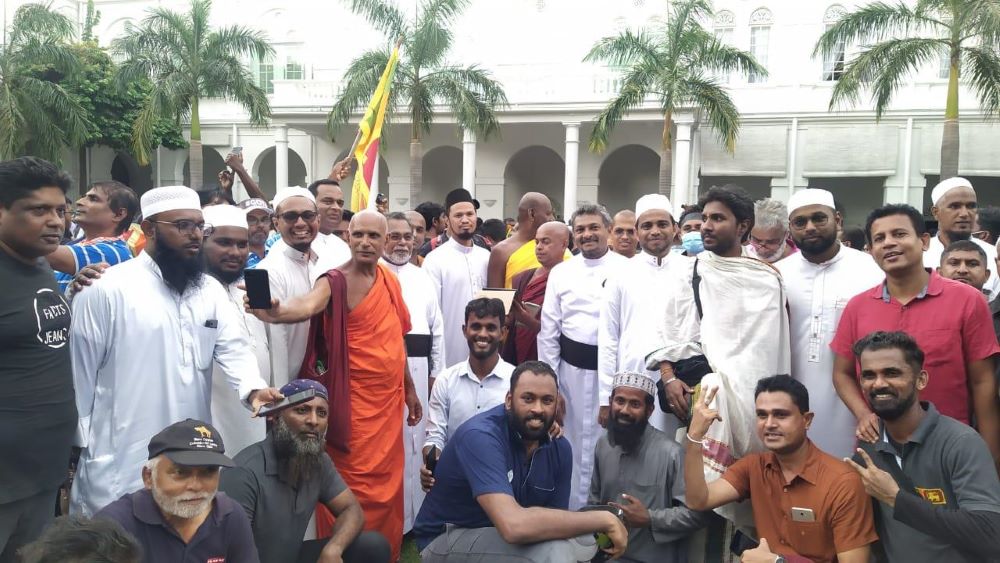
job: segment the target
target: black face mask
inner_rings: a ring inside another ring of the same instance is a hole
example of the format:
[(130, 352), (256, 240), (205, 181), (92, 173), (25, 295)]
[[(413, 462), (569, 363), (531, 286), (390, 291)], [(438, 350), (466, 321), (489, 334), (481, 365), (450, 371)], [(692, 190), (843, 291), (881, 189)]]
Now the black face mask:
[(205, 269), (202, 251), (192, 257), (188, 257), (164, 244), (156, 245), (156, 251), (152, 258), (159, 268), (164, 282), (173, 290), (181, 296), (190, 287), (199, 285), (204, 275)]

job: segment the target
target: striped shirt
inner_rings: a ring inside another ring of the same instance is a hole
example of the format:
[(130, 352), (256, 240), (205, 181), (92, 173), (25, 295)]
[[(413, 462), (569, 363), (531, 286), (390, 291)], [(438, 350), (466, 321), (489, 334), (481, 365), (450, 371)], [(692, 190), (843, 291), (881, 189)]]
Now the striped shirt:
[[(73, 252), (76, 272), (89, 265), (104, 262), (112, 266), (133, 258), (132, 253), (126, 241), (117, 237), (104, 237), (84, 241), (66, 246)], [(61, 272), (54, 272), (61, 292), (65, 293), (74, 276)]]

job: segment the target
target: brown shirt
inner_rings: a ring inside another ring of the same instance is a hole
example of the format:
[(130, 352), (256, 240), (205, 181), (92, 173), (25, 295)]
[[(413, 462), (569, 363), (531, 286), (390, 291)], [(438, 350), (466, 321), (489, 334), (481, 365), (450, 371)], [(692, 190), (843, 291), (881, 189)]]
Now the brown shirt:
[[(753, 454), (742, 458), (729, 468), (722, 477), (739, 492), (741, 500), (751, 498), (755, 523), (759, 536), (767, 539), (772, 552), (786, 556), (798, 555), (820, 562), (834, 562), (837, 554), (871, 544), (878, 539), (875, 530), (871, 500), (865, 491), (859, 475), (847, 464), (819, 450), (811, 441), (806, 441), (809, 451), (803, 471), (787, 483), (774, 453)], [(814, 517), (812, 522), (794, 521), (792, 508), (812, 509)]]

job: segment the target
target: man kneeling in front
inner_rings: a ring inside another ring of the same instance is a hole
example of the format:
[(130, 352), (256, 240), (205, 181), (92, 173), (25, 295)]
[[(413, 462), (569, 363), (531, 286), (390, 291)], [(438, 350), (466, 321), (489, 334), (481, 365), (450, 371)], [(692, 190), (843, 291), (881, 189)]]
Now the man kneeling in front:
[[(234, 457), (235, 466), (223, 472), (220, 489), (243, 506), (250, 520), (261, 563), (388, 563), (392, 552), (386, 538), (376, 531), (363, 531), (364, 517), (361, 505), (336, 470), (324, 447), (329, 415), (328, 391), (321, 383), (298, 378), (280, 388), (286, 398), (311, 388), (316, 394), (309, 401), (280, 410), (272, 418), (273, 426), (265, 439), (244, 449)], [(330, 538), (302, 541), (317, 502), (326, 506), (336, 519)]]
[(548, 433), (556, 414), (558, 391), (556, 373), (544, 362), (528, 361), (513, 370), (505, 403), (473, 417), (463, 424), (447, 443), (434, 471), (435, 484), (425, 499), (414, 525), (415, 538), (424, 563), (518, 560), (563, 562), (588, 561), (595, 555), (593, 533), (605, 533), (613, 544), (604, 550), (615, 559), (627, 548), (627, 532), (618, 518), (609, 512), (567, 512), (572, 466), (571, 447), (565, 438), (550, 438)]

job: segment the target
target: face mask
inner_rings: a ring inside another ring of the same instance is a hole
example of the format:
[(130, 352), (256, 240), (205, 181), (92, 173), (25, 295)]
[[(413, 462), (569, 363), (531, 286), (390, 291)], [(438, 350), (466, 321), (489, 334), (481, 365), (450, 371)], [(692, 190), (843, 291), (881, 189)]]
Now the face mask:
[(686, 233), (682, 236), (682, 245), (689, 255), (696, 255), (702, 252), (704, 249), (701, 233), (693, 230), (692, 232)]

